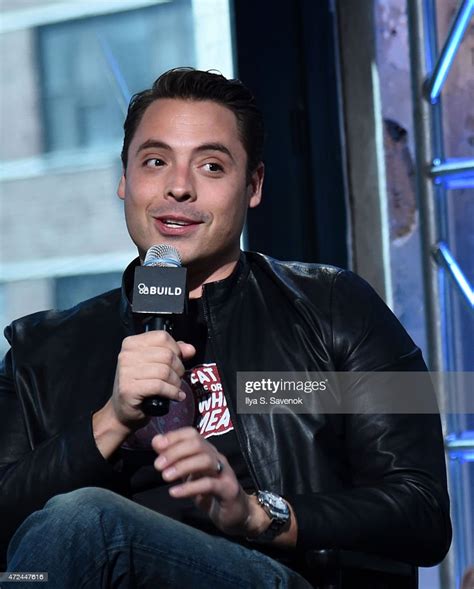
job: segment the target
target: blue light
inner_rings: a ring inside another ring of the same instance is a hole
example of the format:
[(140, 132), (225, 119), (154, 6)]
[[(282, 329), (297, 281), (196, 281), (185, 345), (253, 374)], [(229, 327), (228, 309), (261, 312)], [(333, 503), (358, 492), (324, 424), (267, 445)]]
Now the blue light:
[(474, 308), (474, 291), (456, 261), (451, 254), (450, 250), (445, 243), (441, 242), (438, 245), (438, 257), (450, 274), (472, 308)]
[[(447, 176), (442, 179), (447, 190), (455, 190), (470, 189), (474, 188), (474, 175), (469, 175), (467, 174), (463, 176)], [(441, 178), (436, 179), (441, 182)]]
[(450, 460), (462, 462), (474, 462), (474, 432), (467, 430), (458, 435), (453, 434), (446, 436), (445, 440)]
[(435, 184), (439, 185), (443, 182), (447, 189), (461, 189), (472, 188), (474, 185), (474, 159), (470, 158), (454, 158), (443, 161), (439, 158), (435, 158), (432, 162), (432, 166), (430, 170), (430, 174), (434, 179)]
[(438, 61), (432, 74), (430, 82), (430, 100), (433, 105), (437, 102), (441, 89), (449, 72), (451, 66), (457, 50), (461, 42), (474, 10), (474, 0), (464, 0), (457, 14), (447, 39), (439, 57)]
[(449, 456), (450, 460), (454, 461), (463, 462), (474, 462), (474, 450), (461, 450), (459, 451), (457, 450), (449, 453)]

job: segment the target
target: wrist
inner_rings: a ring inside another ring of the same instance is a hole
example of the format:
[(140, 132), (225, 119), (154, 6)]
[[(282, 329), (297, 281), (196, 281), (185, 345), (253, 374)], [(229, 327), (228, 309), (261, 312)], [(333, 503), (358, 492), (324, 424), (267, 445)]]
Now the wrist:
[(261, 490), (256, 493), (256, 498), (259, 505), (266, 515), (270, 523), (259, 533), (251, 536), (246, 536), (249, 541), (261, 543), (276, 542), (290, 530), (292, 526), (292, 512), (291, 508), (284, 498), (271, 491), (265, 490)]
[(271, 523), (271, 519), (260, 504), (255, 494), (247, 496), (249, 497), (249, 514), (244, 525), (244, 533), (247, 538), (251, 539), (256, 538), (265, 532)]
[(92, 427), (94, 439), (97, 446), (102, 455), (107, 459), (112, 455), (130, 434), (132, 430), (120, 422), (117, 417), (109, 400), (102, 408), (93, 414), (92, 419)]

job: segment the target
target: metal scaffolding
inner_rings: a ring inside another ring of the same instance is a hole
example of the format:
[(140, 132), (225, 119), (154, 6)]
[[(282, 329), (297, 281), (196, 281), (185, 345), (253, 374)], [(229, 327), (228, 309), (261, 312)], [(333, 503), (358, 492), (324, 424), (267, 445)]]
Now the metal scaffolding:
[[(407, 4), (410, 42), (417, 176), (416, 180), (421, 222), (429, 365), (432, 371), (447, 371), (455, 369), (452, 333), (448, 329), (448, 317), (451, 311), (452, 299), (448, 281), (452, 282), (472, 312), (474, 308), (474, 290), (448, 246), (447, 211), (447, 190), (474, 187), (474, 159), (446, 159), (444, 152), (440, 93), (465, 32), (474, 13), (474, 0), (463, 0), (459, 6), (442, 49), (438, 53), (435, 0), (409, 0)], [(460, 541), (449, 554), (441, 568), (441, 581), (443, 589), (454, 588), (460, 577), (462, 563), (467, 564), (468, 557)], [(471, 453), (474, 449), (474, 439), (460, 439), (459, 432), (452, 433), (451, 422), (443, 415), (443, 428), (446, 435), (446, 450), (448, 459), (461, 451)], [(463, 482), (450, 480), (455, 526), (463, 523), (462, 506), (467, 504)], [(441, 401), (442, 406), (449, 407), (449, 400), (445, 389)]]

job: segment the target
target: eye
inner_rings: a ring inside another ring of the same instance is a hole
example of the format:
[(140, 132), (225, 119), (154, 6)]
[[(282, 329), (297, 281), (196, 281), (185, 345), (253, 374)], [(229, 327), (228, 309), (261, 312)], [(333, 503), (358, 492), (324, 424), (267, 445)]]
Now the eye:
[(214, 162), (209, 162), (205, 164), (204, 165), (205, 170), (211, 172), (215, 173), (218, 172), (222, 172), (224, 171), (223, 167), (219, 164)]
[(144, 165), (144, 166), (152, 168), (160, 167), (164, 165), (165, 163), (164, 161), (159, 158), (152, 158), (145, 160)]

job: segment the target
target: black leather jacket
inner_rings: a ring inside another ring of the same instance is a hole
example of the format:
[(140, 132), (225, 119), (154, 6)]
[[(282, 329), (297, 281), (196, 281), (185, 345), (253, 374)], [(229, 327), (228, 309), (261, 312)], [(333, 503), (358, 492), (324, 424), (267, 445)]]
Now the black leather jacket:
[[(426, 566), (439, 562), (448, 550), (451, 534), (442, 434), (438, 415), (324, 415), (283, 413), (243, 415), (236, 413), (236, 371), (369, 371), (426, 370), (419, 350), (375, 292), (357, 275), (333, 267), (279, 262), (256, 253), (245, 253), (231, 278), (204, 286), (204, 308), (232, 418), (242, 450), (257, 488), (272, 490), (286, 497), (295, 510), (298, 524), (298, 550), (335, 547), (367, 551)], [(40, 312), (15, 321), (4, 331), (11, 344), (0, 377), (0, 520), (3, 548), (20, 522), (54, 495), (85, 486), (103, 486), (127, 495), (128, 483), (98, 451), (92, 433), (91, 416), (111, 395), (118, 352), (124, 337), (133, 333), (133, 319), (124, 286), (62, 312)]]

